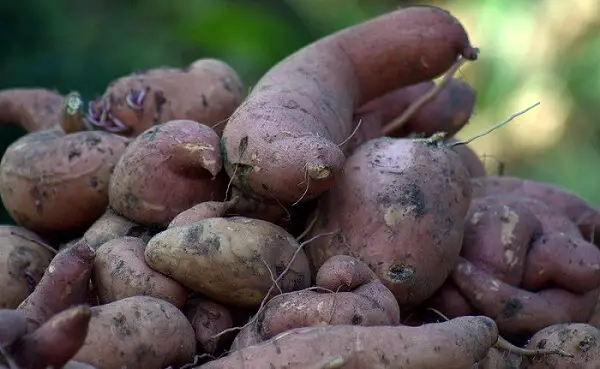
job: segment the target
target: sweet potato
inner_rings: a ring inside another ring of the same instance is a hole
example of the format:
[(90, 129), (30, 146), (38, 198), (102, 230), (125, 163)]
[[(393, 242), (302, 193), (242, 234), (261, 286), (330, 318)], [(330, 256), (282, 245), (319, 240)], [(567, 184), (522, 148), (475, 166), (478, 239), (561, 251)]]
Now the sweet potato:
[(168, 226), (169, 228), (187, 225), (202, 220), (212, 218), (224, 217), (226, 213), (230, 210), (239, 202), (239, 198), (235, 198), (231, 200), (222, 202), (216, 201), (209, 201), (198, 204), (182, 212), (175, 217)]
[(103, 244), (96, 252), (94, 263), (92, 279), (101, 304), (105, 304), (128, 297), (143, 295), (159, 298), (169, 302), (178, 308), (182, 307), (188, 297), (188, 290), (176, 281), (151, 269), (146, 263), (144, 257), (144, 251), (147, 244), (137, 237), (121, 237), (109, 241)]
[(494, 318), (502, 334), (511, 335), (529, 335), (548, 325), (573, 321), (587, 322), (600, 289), (600, 250), (582, 238), (577, 228), (566, 218), (541, 202), (534, 199), (506, 195), (485, 197), (473, 199), (468, 213), (461, 255), (464, 259), (446, 282), (426, 304), (451, 317), (481, 313)]
[(176, 280), (191, 289), (219, 302), (246, 308), (254, 308), (258, 307), (272, 285), (274, 279), (284, 271), (295, 253), (296, 256), (288, 271), (278, 283), (283, 293), (308, 288), (311, 282), (310, 268), (303, 250), (296, 252), (299, 246), (296, 240), (280, 227), (264, 221), (242, 217), (212, 218), (179, 227), (169, 228), (153, 237), (149, 242), (145, 251), (145, 260), (151, 268)]
[(225, 306), (209, 299), (202, 297), (196, 297), (188, 299), (182, 310), (190, 322), (194, 330), (198, 348), (203, 353), (207, 353), (213, 356), (222, 352), (230, 346), (235, 336), (234, 331), (216, 337), (212, 337), (219, 334), (224, 331), (233, 327), (233, 319), (230, 310)]
[[(325, 290), (303, 290), (277, 296), (270, 300), (251, 323), (243, 328), (235, 339), (230, 351), (237, 350), (268, 340), (279, 334), (296, 328), (312, 326), (328, 325), (394, 326), (400, 324), (400, 311), (394, 296), (378, 279), (365, 263), (350, 256), (338, 255), (325, 262), (317, 274), (316, 286)], [(331, 293), (322, 293), (328, 289)]]
[(52, 247), (44, 242), (40, 237), (24, 228), (10, 225), (0, 225), (0, 270), (0, 308), (16, 308), (33, 290), (40, 280), (53, 257), (55, 253)]
[(420, 327), (394, 326), (371, 327), (340, 325), (317, 327), (298, 328), (281, 334), (268, 341), (242, 349), (222, 358), (203, 365), (201, 369), (255, 369), (270, 368), (274, 369), (343, 368), (352, 369), (375, 368), (434, 368), (459, 369), (470, 368), (484, 357), (498, 336), (497, 328), (491, 319), (483, 316), (457, 318), (447, 322), (424, 325)]
[(527, 348), (536, 349), (541, 349), (553, 347), (560, 348), (574, 357), (546, 356), (524, 358), (523, 364), (520, 368), (527, 369), (558, 368), (565, 369), (589, 369), (598, 368), (600, 353), (600, 330), (588, 324), (577, 323), (573, 324), (558, 324), (547, 327), (537, 332), (528, 343)]
[(85, 230), (98, 218), (102, 215), (108, 204), (108, 182), (114, 167), (127, 145), (128, 139), (105, 132), (91, 131), (79, 132), (65, 135), (59, 127), (49, 130), (34, 132), (22, 137), (8, 147), (0, 163), (0, 194), (6, 210), (17, 223), (41, 235), (59, 232), (76, 232)]
[(82, 347), (73, 358), (73, 360), (90, 364), (98, 368), (107, 369), (135, 368), (158, 369), (166, 368), (170, 365), (181, 365), (192, 360), (194, 356), (196, 347), (194, 332), (184, 314), (171, 304), (163, 300), (147, 296), (135, 296), (91, 308), (92, 316), (89, 323), (88, 334)]
[(600, 329), (600, 295), (599, 298), (597, 302), (590, 318), (588, 322), (589, 324), (594, 326)]
[(175, 120), (149, 128), (131, 143), (115, 167), (109, 186), (110, 207), (121, 215), (142, 225), (158, 227), (166, 227), (176, 215), (201, 202), (223, 200), (227, 186), (226, 175), (220, 175), (222, 164), (218, 135), (207, 126), (188, 120)]
[(171, 68), (156, 68), (122, 77), (111, 83), (101, 98), (91, 103), (88, 118), (91, 124), (103, 129), (129, 136), (137, 136), (152, 126), (174, 120), (191, 120), (200, 122), (214, 128), (220, 136), (226, 121), (241, 102), (244, 96), (244, 88), (239, 76), (229, 65), (217, 59), (199, 59), (183, 69)]
[(392, 12), (335, 33), (299, 50), (274, 66), (257, 82), (247, 98), (231, 117), (223, 133), (224, 166), (234, 185), (246, 192), (267, 200), (276, 200), (286, 203), (313, 199), (333, 186), (341, 174), (345, 159), (343, 152), (338, 145), (348, 138), (352, 131), (354, 111), (365, 103), (394, 89), (432, 79), (446, 71), (460, 56), (473, 60), (477, 58), (477, 50), (471, 46), (466, 32), (458, 20), (446, 11), (434, 7), (416, 6)]
[(59, 313), (53, 317), (34, 331), (24, 336), (12, 345), (10, 351), (16, 362), (21, 368), (40, 369), (45, 369), (49, 367), (56, 368), (62, 368), (79, 350), (82, 346), (88, 331), (88, 326), (91, 316), (90, 308), (85, 305), (70, 308)]
[[(403, 126), (388, 132), (383, 130), (384, 135), (392, 137), (405, 137), (411, 134), (421, 134), (425, 136), (430, 136), (438, 132), (445, 132), (448, 137), (454, 135), (466, 124), (472, 113), (475, 105), (476, 92), (466, 81), (456, 78), (451, 78), (447, 85), (433, 98), (414, 113)], [(382, 128), (400, 116), (412, 104), (433, 89), (436, 84), (432, 81), (426, 81), (397, 89), (368, 102), (359, 108), (355, 114), (357, 120), (372, 114), (379, 115), (380, 124)]]
[(20, 126), (29, 132), (34, 132), (49, 129), (57, 126), (60, 122), (63, 109), (63, 97), (59, 92), (42, 88), (14, 88), (0, 91), (0, 124), (15, 124)]
[[(452, 148), (459, 156), (466, 167), (471, 177), (471, 178), (484, 177), (488, 174), (482, 161), (479, 157), (476, 152), (467, 145), (457, 145)], [(444, 140), (445, 144), (451, 145), (459, 141), (455, 138), (450, 137)]]
[(585, 200), (574, 193), (559, 187), (553, 184), (533, 180), (504, 176), (500, 177), (496, 176), (488, 176), (490, 177), (473, 179), (472, 182), (474, 197), (481, 197), (489, 195), (498, 195), (507, 194), (518, 195), (537, 199), (549, 205), (556, 210), (561, 213), (578, 226), (584, 238), (595, 241), (600, 242), (600, 229), (600, 210), (590, 204)]
[(89, 227), (83, 235), (83, 237), (92, 248), (96, 250), (106, 242), (117, 238), (129, 236), (139, 238), (146, 243), (153, 235), (157, 233), (155, 230), (140, 225), (115, 213), (110, 207), (108, 210)]
[(334, 235), (322, 237), (307, 245), (307, 252), (317, 269), (330, 257), (340, 254), (354, 256), (367, 263), (385, 285), (393, 292), (402, 309), (418, 305), (428, 298), (439, 288), (450, 273), (461, 249), (464, 221), (471, 197), (469, 174), (456, 153), (443, 145), (427, 140), (383, 138), (369, 141), (360, 147), (346, 162), (344, 174), (337, 185), (319, 199), (317, 223), (311, 231), (312, 235), (336, 231)]
[(34, 291), (19, 305), (18, 309), (24, 311), (27, 316), (31, 330), (38, 327), (58, 313), (73, 306), (86, 303), (88, 299), (89, 285), (92, 272), (95, 251), (82, 239), (75, 244), (60, 251), (52, 260)]

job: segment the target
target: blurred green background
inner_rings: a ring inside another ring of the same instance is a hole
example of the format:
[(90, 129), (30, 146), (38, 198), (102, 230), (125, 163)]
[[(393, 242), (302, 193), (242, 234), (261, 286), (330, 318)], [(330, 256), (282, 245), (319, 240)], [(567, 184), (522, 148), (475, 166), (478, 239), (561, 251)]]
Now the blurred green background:
[[(461, 74), (478, 92), (475, 115), (458, 136), (465, 138), (540, 100), (541, 105), (508, 125), (472, 143), (472, 147), (484, 158), (489, 171), (496, 174), (500, 162), (504, 163), (504, 173), (552, 182), (575, 192), (600, 206), (600, 173), (595, 172), (600, 165), (600, 126), (596, 123), (600, 110), (600, 0), (462, 0), (428, 1), (356, 0), (224, 0), (134, 1), (2, 0), (0, 4), (0, 88), (35, 87), (52, 88), (64, 93), (77, 89), (87, 100), (102, 94), (110, 81), (135, 70), (163, 66), (183, 66), (202, 56), (221, 58), (232, 65), (240, 74), (248, 88), (274, 63), (317, 38), (399, 7), (414, 4), (433, 4), (449, 9), (463, 23), (475, 45), (481, 49), (480, 59), (461, 68)], [(16, 127), (3, 126), (0, 141), (3, 149), (24, 132)], [(0, 221), (9, 222), (7, 215), (2, 211)]]

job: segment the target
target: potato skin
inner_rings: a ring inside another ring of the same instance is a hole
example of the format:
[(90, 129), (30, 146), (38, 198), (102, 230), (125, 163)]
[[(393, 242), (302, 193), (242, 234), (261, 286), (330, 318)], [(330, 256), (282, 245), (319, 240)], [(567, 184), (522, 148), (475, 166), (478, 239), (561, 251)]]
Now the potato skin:
[(524, 358), (522, 368), (531, 369), (553, 368), (570, 369), (592, 369), (598, 367), (600, 352), (600, 330), (588, 324), (578, 323), (571, 324), (558, 324), (547, 327), (537, 332), (531, 339), (526, 348), (531, 349), (545, 349), (558, 348), (575, 356), (572, 358), (555, 355), (548, 355), (530, 358)]
[(112, 209), (108, 208), (103, 215), (94, 222), (86, 231), (83, 236), (87, 243), (95, 250), (96, 250), (106, 242), (118, 238), (128, 236), (140, 238), (146, 242), (157, 232), (147, 227), (142, 226), (126, 218), (115, 213)]
[(196, 344), (193, 329), (184, 315), (173, 305), (163, 300), (147, 296), (135, 296), (91, 308), (92, 316), (89, 324), (88, 333), (83, 346), (72, 360), (90, 364), (98, 368), (107, 369), (134, 368), (161, 369), (173, 365), (179, 365), (192, 361), (196, 348)]
[(285, 204), (314, 199), (334, 185), (341, 174), (345, 157), (339, 145), (351, 135), (354, 111), (364, 103), (394, 89), (434, 78), (447, 70), (461, 54), (468, 59), (476, 59), (477, 54), (461, 24), (448, 12), (435, 7), (415, 6), (388, 13), (358, 25), (342, 30), (305, 47), (286, 58), (269, 70), (253, 88), (248, 97), (232, 116), (223, 132), (224, 166), (234, 185), (247, 193), (269, 201), (275, 199)]
[(239, 202), (239, 198), (234, 198), (231, 200), (222, 202), (214, 201), (203, 202), (192, 207), (178, 214), (171, 222), (168, 226), (168, 228), (187, 225), (198, 221), (210, 218), (224, 217), (226, 213), (230, 210)]
[(224, 334), (216, 338), (210, 338), (234, 326), (231, 311), (225, 306), (209, 299), (202, 297), (194, 297), (187, 300), (185, 305), (182, 310), (190, 322), (194, 330), (198, 348), (199, 351), (213, 355), (213, 356), (228, 348), (235, 337), (235, 332), (233, 331)]
[(235, 352), (225, 357), (203, 365), (201, 369), (260, 369), (267, 368), (278, 369), (333, 368), (356, 369), (371, 368), (375, 369), (394, 368), (412, 369), (431, 368), (461, 369), (470, 368), (483, 359), (498, 336), (497, 328), (490, 318), (481, 316), (457, 318), (443, 323), (429, 324), (418, 327), (397, 326), (371, 327), (340, 325), (300, 328), (283, 333), (268, 341)]
[(180, 309), (188, 297), (188, 290), (179, 283), (166, 276), (159, 273), (149, 267), (146, 263), (144, 257), (144, 251), (147, 244), (140, 239), (135, 237), (120, 237), (104, 243), (97, 251), (94, 263), (93, 276), (92, 280), (97, 292), (101, 304), (105, 304), (129, 297), (140, 295), (156, 297), (169, 302)]
[(316, 269), (335, 254), (351, 255), (367, 263), (386, 287), (393, 292), (402, 308), (418, 305), (432, 295), (443, 283), (452, 270), (462, 245), (464, 220), (471, 197), (469, 175), (457, 154), (448, 148), (431, 146), (423, 140), (380, 138), (365, 143), (347, 160), (344, 175), (336, 186), (320, 198), (317, 211), (319, 216), (310, 236), (337, 231), (334, 235), (320, 237), (307, 245), (307, 252)]
[(13, 88), (0, 91), (0, 124), (17, 124), (24, 128), (27, 132), (34, 132), (49, 129), (58, 125), (61, 120), (61, 115), (63, 108), (63, 96), (57, 92), (48, 89), (40, 88)]
[(105, 132), (93, 131), (79, 132), (66, 135), (59, 129), (31, 133), (20, 138), (8, 147), (0, 163), (0, 195), (5, 207), (13, 219), (20, 225), (41, 235), (56, 232), (75, 232), (85, 230), (98, 218), (103, 214), (108, 204), (108, 183), (113, 169), (129, 141), (125, 138)]
[[(126, 126), (126, 129), (119, 134), (136, 137), (152, 126), (174, 120), (191, 120), (200, 122), (214, 128), (219, 137), (226, 121), (242, 101), (245, 93), (242, 82), (236, 71), (223, 61), (207, 58), (196, 60), (184, 69), (170, 68), (156, 68), (122, 77), (114, 81), (109, 85), (101, 98), (92, 104), (92, 115), (95, 120), (101, 120), (102, 113), (113, 119), (117, 119)], [(136, 100), (142, 94), (141, 102), (137, 108), (132, 107), (127, 100)]]
[[(244, 217), (233, 217), (229, 218), (212, 218), (196, 222), (186, 226), (170, 228), (154, 236), (149, 242), (145, 251), (145, 260), (151, 268), (172, 278), (191, 289), (219, 302), (245, 308), (257, 308), (273, 283), (269, 269), (276, 278), (285, 269), (299, 245), (295, 239), (282, 228), (268, 222)], [(305, 254), (301, 249), (288, 271), (278, 283), (283, 292), (299, 290), (310, 286), (311, 278), (309, 265)]]
[(34, 233), (24, 228), (10, 225), (0, 225), (0, 277), (0, 284), (2, 292), (0, 295), (0, 308), (14, 309), (30, 294), (41, 279), (44, 272), (50, 263), (54, 255), (52, 247)]
[(142, 225), (153, 227), (167, 227), (174, 217), (200, 202), (220, 200), (224, 199), (227, 182), (224, 175), (218, 176), (222, 166), (222, 162), (218, 136), (212, 129), (195, 121), (185, 120), (175, 120), (149, 128), (131, 143), (115, 167), (109, 186), (110, 207), (121, 215)]

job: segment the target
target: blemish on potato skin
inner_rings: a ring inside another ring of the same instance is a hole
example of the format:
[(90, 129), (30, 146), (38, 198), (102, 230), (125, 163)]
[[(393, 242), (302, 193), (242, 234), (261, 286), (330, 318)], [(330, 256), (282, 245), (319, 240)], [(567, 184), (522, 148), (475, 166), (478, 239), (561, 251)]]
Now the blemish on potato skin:
[(502, 311), (502, 315), (506, 318), (510, 318), (516, 315), (520, 312), (523, 307), (523, 306), (522, 302), (518, 299), (514, 298), (509, 298), (505, 303)]
[(390, 281), (394, 283), (398, 283), (403, 282), (409, 280), (413, 276), (415, 272), (413, 267), (404, 265), (394, 264), (388, 269), (387, 276)]
[(519, 220), (518, 214), (507, 206), (503, 206), (503, 213), (500, 218), (502, 224), (501, 235), (501, 241), (503, 245), (508, 245), (513, 241), (515, 228)]

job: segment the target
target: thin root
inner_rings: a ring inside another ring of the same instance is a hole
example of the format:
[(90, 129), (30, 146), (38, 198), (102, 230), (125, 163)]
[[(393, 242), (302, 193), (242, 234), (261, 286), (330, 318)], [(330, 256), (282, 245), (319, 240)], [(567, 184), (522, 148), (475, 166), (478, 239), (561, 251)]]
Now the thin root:
[(499, 122), (483, 132), (475, 135), (465, 141), (458, 141), (448, 145), (449, 149), (459, 145), (466, 145), (470, 143), (476, 139), (484, 136), (501, 127), (505, 125), (511, 121), (515, 118), (527, 112), (540, 104), (540, 102), (536, 102), (536, 103), (523, 110), (516, 113), (512, 115), (503, 121)]
[(359, 120), (356, 126), (351, 134), (343, 141), (339, 144), (338, 143), (338, 147), (340, 147), (347, 143), (351, 138), (355, 135), (362, 123), (362, 119), (359, 119)]
[(266, 261), (262, 258), (261, 259), (261, 260), (267, 269), (270, 275), (271, 279), (271, 280), (276, 286), (279, 291), (280, 294), (283, 293), (283, 292), (276, 280), (274, 276), (273, 272)]
[(304, 192), (298, 200), (292, 204), (292, 207), (295, 206), (301, 202), (309, 191), (310, 183), (310, 178), (308, 175), (308, 168), (306, 164), (305, 167), (305, 180), (297, 185), (301, 185), (302, 183), (306, 182), (306, 187)]
[(314, 226), (315, 225), (318, 218), (318, 214), (316, 214), (312, 220), (310, 222), (305, 230), (297, 237), (296, 238), (297, 241), (299, 241), (307, 235)]
[(383, 127), (383, 133), (387, 135), (397, 130), (407, 123), (408, 120), (423, 106), (431, 100), (442, 90), (448, 85), (456, 71), (467, 61), (467, 60), (460, 57), (447, 72), (441, 81), (425, 94), (415, 101), (397, 118)]
[(238, 169), (238, 165), (237, 163), (230, 179), (226, 188), (225, 196), (225, 200), (223, 201), (227, 201), (227, 197), (229, 196), (229, 192), (234, 179)]

